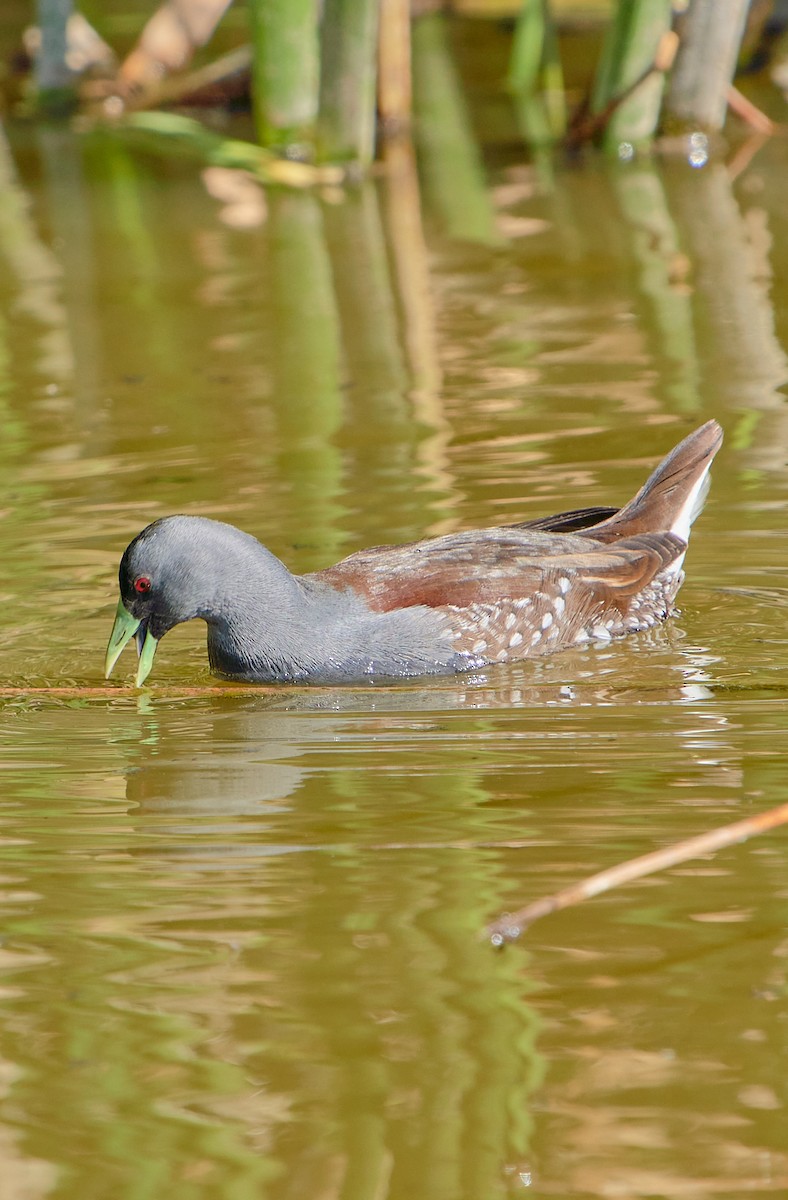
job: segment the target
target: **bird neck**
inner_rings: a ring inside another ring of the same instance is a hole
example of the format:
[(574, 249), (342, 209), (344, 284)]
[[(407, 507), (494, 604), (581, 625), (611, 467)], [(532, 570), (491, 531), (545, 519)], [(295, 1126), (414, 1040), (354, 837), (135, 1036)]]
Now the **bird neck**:
[(229, 678), (263, 677), (285, 680), (297, 678), (303, 671), (302, 659), (310, 657), (309, 649), (314, 637), (314, 624), (310, 619), (308, 591), (300, 579), (292, 574), (280, 560), (261, 546), (253, 561), (245, 556), (243, 563), (228, 562), (223, 572), (221, 589), (209, 613), (202, 614), (208, 625), (208, 653), (211, 670)]

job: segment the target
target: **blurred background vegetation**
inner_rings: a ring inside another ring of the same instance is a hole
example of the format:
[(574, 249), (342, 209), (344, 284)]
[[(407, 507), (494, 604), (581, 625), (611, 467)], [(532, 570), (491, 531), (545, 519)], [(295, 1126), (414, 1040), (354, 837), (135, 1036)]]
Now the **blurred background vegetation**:
[[(78, 110), (97, 120), (123, 121), (189, 144), (206, 157), (228, 156), (281, 181), (326, 182), (325, 174), (271, 168), (272, 157), (308, 165), (341, 164), (353, 173), (385, 155), (385, 146), (409, 131), (413, 108), (426, 129), (439, 128), (444, 150), (463, 174), (462, 87), (451, 52), (450, 20), (495, 22), (509, 42), (508, 68), (499, 82), (514, 107), (522, 140), (533, 149), (558, 145), (574, 150), (592, 141), (625, 158), (661, 135), (663, 139), (687, 132), (717, 135), (730, 112), (761, 133), (774, 133), (774, 123), (732, 85), (736, 71), (768, 73), (777, 90), (784, 84), (785, 26), (788, 10), (785, 0), (499, 0), (255, 0), (233, 6), (228, 0), (168, 0), (153, 9), (120, 0), (110, 3), (39, 0), (36, 6), (11, 0), (5, 7), (5, 107), (55, 114)], [(263, 152), (219, 145), (188, 124), (140, 117), (140, 113), (218, 108), (253, 111), (248, 140)], [(582, 52), (572, 46), (583, 33)]]

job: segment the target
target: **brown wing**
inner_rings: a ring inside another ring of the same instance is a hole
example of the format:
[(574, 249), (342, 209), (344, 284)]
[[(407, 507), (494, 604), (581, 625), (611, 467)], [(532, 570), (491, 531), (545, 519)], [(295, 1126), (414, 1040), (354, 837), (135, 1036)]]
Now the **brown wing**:
[(521, 533), (504, 528), (454, 535), (402, 546), (373, 548), (353, 555), (330, 568), (317, 573), (312, 577), (337, 589), (349, 588), (363, 596), (373, 610), (383, 612), (416, 605), (462, 608), (469, 605), (523, 599), (543, 589), (548, 581), (568, 579), (571, 592), (586, 594), (593, 606), (610, 603), (623, 612), (628, 598), (636, 595), (687, 548), (683, 541), (671, 533), (643, 534), (607, 545), (590, 542), (587, 538)]
[(563, 647), (605, 640), (647, 628), (668, 616), (682, 576), (679, 569), (669, 569), (686, 545), (672, 534), (636, 537), (609, 550), (551, 557), (527, 563), (525, 573), (508, 590), (508, 595), (499, 588), (495, 596), (481, 596), (464, 605), (448, 604), (439, 608), (454, 650), (475, 660), (478, 666), (488, 662), (503, 662), (549, 653)]

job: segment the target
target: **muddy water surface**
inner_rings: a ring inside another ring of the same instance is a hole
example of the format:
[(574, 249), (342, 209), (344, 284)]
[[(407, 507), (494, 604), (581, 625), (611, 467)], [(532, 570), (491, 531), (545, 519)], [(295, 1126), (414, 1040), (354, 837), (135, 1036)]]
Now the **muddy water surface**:
[[(506, 1196), (713, 1198), (787, 1194), (788, 839), (779, 832), (543, 921), (522, 945), (496, 955), (477, 935), (490, 916), (609, 864), (786, 800), (788, 618), (785, 145), (778, 143), (735, 165), (536, 168), (499, 149), (487, 196), (496, 237), (448, 237), (445, 198), (407, 173), (351, 193), (266, 195), (112, 138), (10, 127), (0, 160), (0, 568), (4, 618), (0, 654), (0, 1173), (10, 1199), (473, 1200)], [(212, 515), (251, 530), (296, 570), (310, 570), (363, 546), (629, 497), (667, 448), (711, 415), (727, 430), (708, 507), (696, 526), (679, 620), (647, 637), (463, 679), (395, 687), (211, 691), (200, 627), (178, 628), (161, 645), (149, 688), (134, 692), (129, 650), (109, 691), (99, 692), (120, 551), (145, 522), (175, 510)]]

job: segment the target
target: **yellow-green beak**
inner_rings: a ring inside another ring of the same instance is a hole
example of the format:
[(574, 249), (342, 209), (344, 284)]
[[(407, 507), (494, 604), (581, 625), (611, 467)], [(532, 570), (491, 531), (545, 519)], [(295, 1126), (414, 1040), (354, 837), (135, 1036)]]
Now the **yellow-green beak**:
[[(105, 678), (109, 677), (117, 661), (128, 642), (137, 634), (137, 645), (139, 660), (136, 681), (136, 687), (142, 686), (152, 667), (157, 645), (157, 640), (150, 631), (141, 629), (141, 621), (128, 612), (121, 599), (118, 604), (115, 620), (107, 649), (105, 664)], [(144, 631), (144, 641), (142, 636)]]

